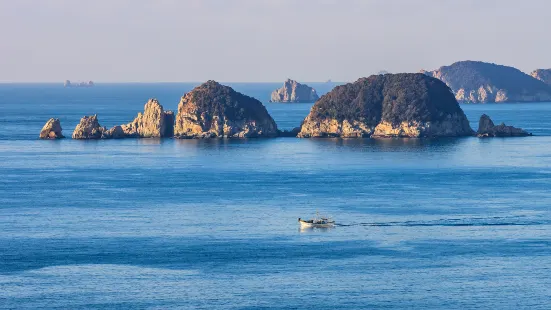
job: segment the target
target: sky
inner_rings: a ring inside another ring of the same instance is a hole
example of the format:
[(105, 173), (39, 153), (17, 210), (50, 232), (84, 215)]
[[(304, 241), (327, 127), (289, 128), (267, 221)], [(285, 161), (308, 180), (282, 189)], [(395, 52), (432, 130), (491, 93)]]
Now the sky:
[(384, 70), (391, 72), (417, 72), (421, 69), (433, 69), (461, 60), (478, 60), (513, 66), (527, 72), (540, 68), (551, 68), (551, 40), (549, 40), (551, 1), (547, 0), (221, 0), (0, 0), (0, 82), (61, 82), (67, 79), (79, 81), (90, 80), (98, 82), (200, 82), (212, 79), (223, 82), (278, 82), (291, 78), (301, 81), (351, 81)]

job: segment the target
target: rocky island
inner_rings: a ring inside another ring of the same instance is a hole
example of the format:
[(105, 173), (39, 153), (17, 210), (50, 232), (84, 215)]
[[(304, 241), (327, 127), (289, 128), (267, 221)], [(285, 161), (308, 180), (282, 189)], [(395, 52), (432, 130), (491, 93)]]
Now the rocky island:
[(43, 127), (39, 135), (40, 140), (41, 139), (60, 139), (65, 137), (62, 134), (62, 128), (60, 122), (60, 120), (56, 118), (50, 118)]
[[(500, 137), (527, 136), (532, 135), (522, 129), (502, 124), (496, 126), (487, 115), (482, 115), (477, 133), (472, 130), (466, 117), (450, 88), (440, 80), (421, 73), (403, 73), (397, 74), (374, 75), (367, 78), (362, 78), (353, 83), (338, 86), (318, 100), (300, 126), (290, 130), (278, 130), (277, 125), (260, 101), (213, 81), (209, 81), (195, 88), (181, 98), (176, 118), (172, 111), (165, 111), (157, 99), (151, 99), (145, 104), (143, 113), (139, 113), (133, 121), (127, 124), (114, 126), (110, 129), (100, 125), (97, 115), (83, 116), (72, 134), (73, 139), (161, 138), (165, 137), (186, 138), (244, 138), (267, 137), (333, 137), (352, 138), (371, 137), (375, 138), (384, 137), (419, 138), (476, 136), (481, 137)], [(50, 118), (40, 132), (40, 139), (59, 139), (64, 137), (59, 119)]]
[(551, 86), (551, 69), (537, 69), (530, 73), (530, 76), (543, 82)]
[(355, 82), (337, 87), (316, 102), (302, 124), (298, 137), (343, 137), (347, 138), (362, 137), (415, 137), (470, 136), (473, 132), (465, 115), (448, 87), (441, 81), (422, 74), (404, 73), (400, 74), (374, 75), (367, 78), (362, 78)]
[(278, 135), (277, 125), (261, 102), (256, 99), (234, 91), (231, 87), (225, 86), (211, 80), (197, 87), (182, 97), (178, 107), (174, 132), (175, 138), (216, 138), (220, 137), (231, 138), (274, 137)]
[(477, 134), (478, 137), (516, 137), (531, 136), (532, 134), (522, 129), (511, 126), (507, 126), (503, 123), (496, 126), (487, 114), (483, 114), (480, 119)]
[(307, 85), (299, 83), (291, 79), (287, 79), (284, 83), (282, 88), (277, 89), (272, 92), (270, 102), (293, 103), (310, 103), (314, 102), (319, 99), (319, 97), (315, 90)]
[(422, 70), (421, 72), (427, 75), (441, 80), (447, 84), (453, 91), (457, 100), (464, 103), (534, 102), (545, 101), (551, 101), (551, 87), (543, 82), (532, 77), (515, 68), (501, 65), (476, 61), (460, 61), (449, 66), (445, 66), (433, 71), (426, 71)]

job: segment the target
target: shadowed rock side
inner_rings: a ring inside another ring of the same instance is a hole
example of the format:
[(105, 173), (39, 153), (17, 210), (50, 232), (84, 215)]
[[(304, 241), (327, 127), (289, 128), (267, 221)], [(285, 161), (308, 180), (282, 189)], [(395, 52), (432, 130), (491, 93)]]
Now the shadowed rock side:
[(530, 73), (531, 76), (551, 86), (551, 69), (537, 69)]
[(480, 118), (477, 134), (478, 137), (514, 137), (531, 136), (532, 134), (520, 128), (516, 128), (512, 126), (506, 126), (503, 122), (499, 125), (495, 126), (493, 122), (488, 115), (484, 114)]
[(138, 113), (137, 117), (130, 123), (120, 126), (126, 137), (152, 138), (153, 137), (168, 137), (172, 136), (174, 124), (173, 119), (173, 111), (165, 111), (158, 101), (157, 99), (151, 99), (145, 104), (143, 113)]
[(310, 112), (303, 122), (298, 137), (344, 137), (348, 138), (367, 137), (428, 137), (451, 136), (468, 136), (474, 133), (470, 127), (468, 120), (448, 87), (441, 81), (422, 74), (405, 74), (396, 74), (376, 75), (360, 79), (354, 83), (338, 86), (315, 103)]
[(293, 80), (287, 79), (284, 83), (283, 87), (272, 92), (270, 102), (295, 103), (307, 103), (314, 102), (319, 99), (319, 97), (314, 88), (301, 84)]
[(163, 115), (164, 121), (164, 128), (161, 134), (162, 137), (172, 137), (174, 136), (174, 132), (175, 116), (173, 111), (164, 111)]
[(267, 137), (275, 137), (278, 133), (277, 125), (260, 101), (237, 92), (230, 87), (222, 85), (214, 81), (208, 81), (183, 96), (179, 104), (174, 131), (174, 136), (178, 138), (215, 138), (219, 137), (234, 138)]
[(300, 127), (296, 127), (290, 130), (279, 130), (278, 135), (280, 137), (297, 137), (300, 131)]
[(65, 137), (62, 134), (62, 128), (60, 124), (60, 120), (56, 118), (50, 118), (43, 127), (39, 135), (40, 140), (41, 139), (60, 139)]
[(433, 71), (426, 71), (422, 70), (421, 72), (427, 75), (441, 80), (447, 84), (453, 91), (457, 100), (464, 103), (515, 102), (551, 101), (551, 87), (540, 81), (526, 74), (515, 68), (511, 67), (477, 61), (460, 61), (449, 66), (445, 66)]

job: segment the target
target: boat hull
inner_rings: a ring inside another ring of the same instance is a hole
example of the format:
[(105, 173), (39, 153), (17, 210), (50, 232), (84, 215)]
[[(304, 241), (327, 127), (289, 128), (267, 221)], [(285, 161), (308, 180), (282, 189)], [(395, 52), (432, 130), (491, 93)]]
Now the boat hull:
[(300, 220), (302, 221), (299, 221), (301, 228), (329, 228), (334, 227), (334, 222), (322, 223), (316, 223)]

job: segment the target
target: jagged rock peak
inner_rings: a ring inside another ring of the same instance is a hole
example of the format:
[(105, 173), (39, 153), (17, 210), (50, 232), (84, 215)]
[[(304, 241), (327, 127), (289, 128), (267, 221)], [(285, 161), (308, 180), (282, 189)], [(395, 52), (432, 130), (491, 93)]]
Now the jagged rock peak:
[(91, 116), (86, 116), (82, 117), (79, 124), (78, 124), (73, 132), (72, 137), (74, 139), (101, 139), (103, 135), (107, 128), (100, 126), (98, 119), (96, 114)]
[(222, 85), (210, 79), (183, 96), (179, 104), (174, 129), (174, 136), (180, 138), (209, 138), (222, 137), (233, 138), (266, 137), (276, 136), (278, 132), (276, 124), (260, 101), (235, 91), (230, 87)]
[(512, 137), (531, 136), (532, 134), (520, 128), (516, 128), (512, 126), (507, 126), (503, 123), (496, 126), (489, 116), (484, 113), (480, 118), (479, 123), (479, 127), (477, 133), (477, 137)]
[(367, 78), (362, 78), (355, 82), (337, 87), (316, 102), (302, 124), (298, 137), (344, 137), (348, 138), (363, 137), (427, 137), (450, 136), (468, 136), (474, 134), (465, 115), (448, 87), (440, 80), (421, 74), (404, 73), (398, 74), (374, 75)]
[(40, 140), (41, 139), (60, 139), (65, 137), (62, 134), (62, 129), (59, 118), (50, 118), (43, 127), (39, 135)]
[(126, 137), (138, 137), (142, 138), (161, 137), (165, 137), (173, 131), (174, 123), (170, 121), (173, 114), (171, 111), (164, 111), (163, 107), (158, 100), (153, 98), (148, 100), (144, 107), (144, 113), (138, 113), (137, 117), (130, 123), (120, 126)]
[(309, 85), (301, 84), (291, 79), (287, 79), (284, 83), (282, 88), (273, 91), (271, 95), (271, 102), (299, 103), (305, 103), (314, 102), (320, 98), (314, 88), (307, 86)]

